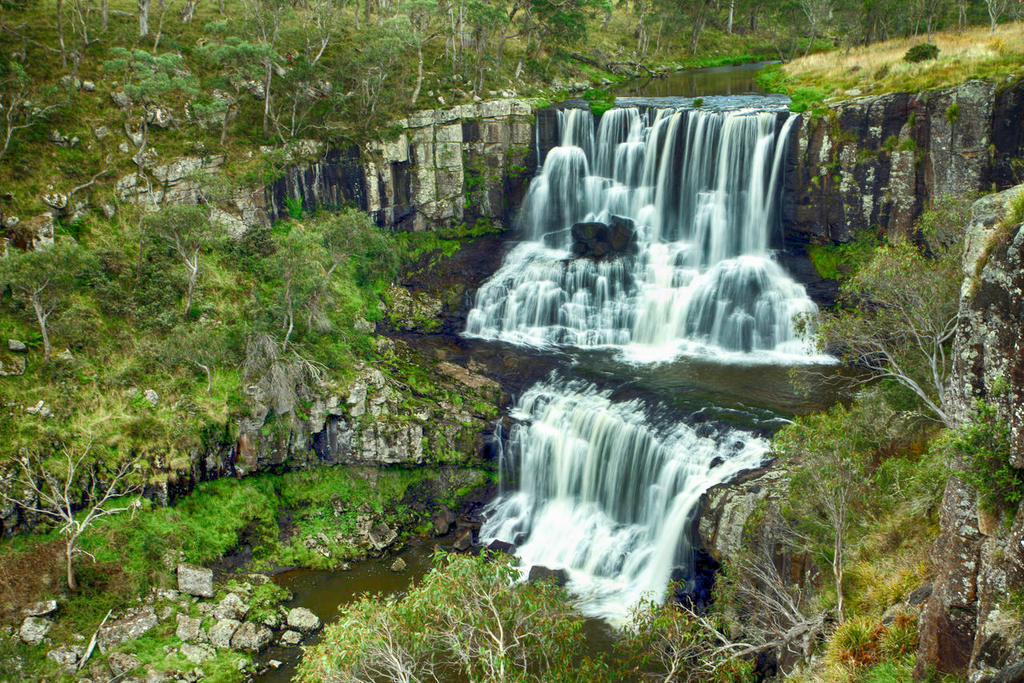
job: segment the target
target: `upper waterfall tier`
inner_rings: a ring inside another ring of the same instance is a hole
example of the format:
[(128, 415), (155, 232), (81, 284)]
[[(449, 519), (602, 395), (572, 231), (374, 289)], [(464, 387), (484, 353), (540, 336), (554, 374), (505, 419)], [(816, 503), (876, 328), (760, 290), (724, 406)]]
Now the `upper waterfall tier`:
[[(669, 358), (681, 352), (727, 352), (804, 356), (808, 352), (796, 333), (794, 318), (815, 309), (803, 290), (771, 259), (768, 240), (779, 224), (778, 214), (788, 137), (796, 117), (775, 111), (710, 111), (689, 109), (624, 107), (607, 111), (595, 129), (595, 117), (586, 109), (560, 111), (560, 145), (549, 152), (539, 175), (533, 180), (518, 220), (524, 240), (508, 255), (501, 269), (479, 290), (467, 323), (466, 335), (536, 345), (617, 346), (636, 359)], [(591, 254), (579, 245), (579, 232), (594, 231), (593, 224), (614, 225), (621, 239), (636, 247)]]

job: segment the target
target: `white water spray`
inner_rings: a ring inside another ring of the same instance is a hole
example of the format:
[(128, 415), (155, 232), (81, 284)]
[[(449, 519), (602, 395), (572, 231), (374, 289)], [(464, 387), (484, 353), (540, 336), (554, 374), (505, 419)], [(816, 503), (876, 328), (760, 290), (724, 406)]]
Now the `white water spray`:
[[(560, 111), (560, 145), (549, 152), (539, 175), (532, 182), (519, 219), (524, 241), (509, 253), (499, 271), (481, 287), (467, 321), (466, 335), (533, 346), (613, 347), (631, 361), (667, 361), (683, 353), (746, 362), (810, 361), (812, 357), (796, 332), (795, 317), (815, 310), (805, 291), (772, 258), (769, 248), (771, 230), (776, 229), (787, 143), (795, 117), (777, 112), (618, 108), (604, 113), (595, 132), (593, 115), (587, 110)], [(703, 424), (699, 429), (656, 413), (638, 400), (619, 401), (590, 383), (551, 377), (526, 391), (511, 414), (515, 421), (503, 453), (503, 471), (518, 471), (518, 487), (504, 490), (490, 508), (481, 536), (513, 542), (524, 565), (565, 569), (586, 613), (621, 623), (641, 598), (661, 600), (674, 569), (693, 570), (691, 526), (700, 495), (710, 487), (760, 463), (767, 449), (764, 440), (736, 428)], [(609, 258), (573, 258), (572, 226), (584, 222), (611, 223), (623, 217), (633, 222), (637, 247)]]

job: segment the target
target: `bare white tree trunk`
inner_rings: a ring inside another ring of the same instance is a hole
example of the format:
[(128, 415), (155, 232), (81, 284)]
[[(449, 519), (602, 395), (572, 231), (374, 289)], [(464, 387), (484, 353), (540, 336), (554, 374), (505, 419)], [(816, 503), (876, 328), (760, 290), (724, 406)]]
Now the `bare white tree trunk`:
[(41, 294), (46, 285), (31, 294), (30, 298), (34, 311), (36, 315), (44, 345), (44, 360), (48, 362), (51, 358), (51, 346), (48, 334), (47, 322), (50, 311), (46, 309), (43, 304)]
[(139, 38), (147, 38), (149, 34), (149, 20), (150, 0), (138, 0)]

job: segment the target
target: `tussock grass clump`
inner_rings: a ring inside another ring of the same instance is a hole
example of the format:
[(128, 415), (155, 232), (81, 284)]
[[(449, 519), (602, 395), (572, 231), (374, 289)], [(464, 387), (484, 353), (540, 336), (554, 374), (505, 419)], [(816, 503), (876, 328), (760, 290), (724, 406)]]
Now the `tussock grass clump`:
[(1024, 222), (1024, 189), (1021, 189), (1011, 196), (1006, 205), (1006, 213), (1001, 222), (1000, 227), (1007, 229), (1013, 228)]

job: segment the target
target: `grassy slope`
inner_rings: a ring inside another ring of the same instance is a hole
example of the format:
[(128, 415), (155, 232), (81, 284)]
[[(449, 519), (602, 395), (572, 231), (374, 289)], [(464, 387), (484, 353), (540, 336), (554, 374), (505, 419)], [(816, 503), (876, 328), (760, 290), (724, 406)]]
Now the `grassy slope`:
[(940, 48), (938, 59), (910, 64), (902, 59), (910, 47), (925, 40), (905, 38), (845, 50), (815, 54), (794, 60), (765, 74), (763, 82), (770, 87), (790, 94), (798, 111), (820, 102), (853, 97), (849, 91), (871, 94), (906, 91), (914, 92), (952, 86), (970, 79), (986, 79), (998, 81), (1024, 77), (1024, 24), (1017, 22), (1000, 25), (994, 34), (985, 27), (974, 27), (961, 32), (948, 31), (935, 34), (932, 42)]

